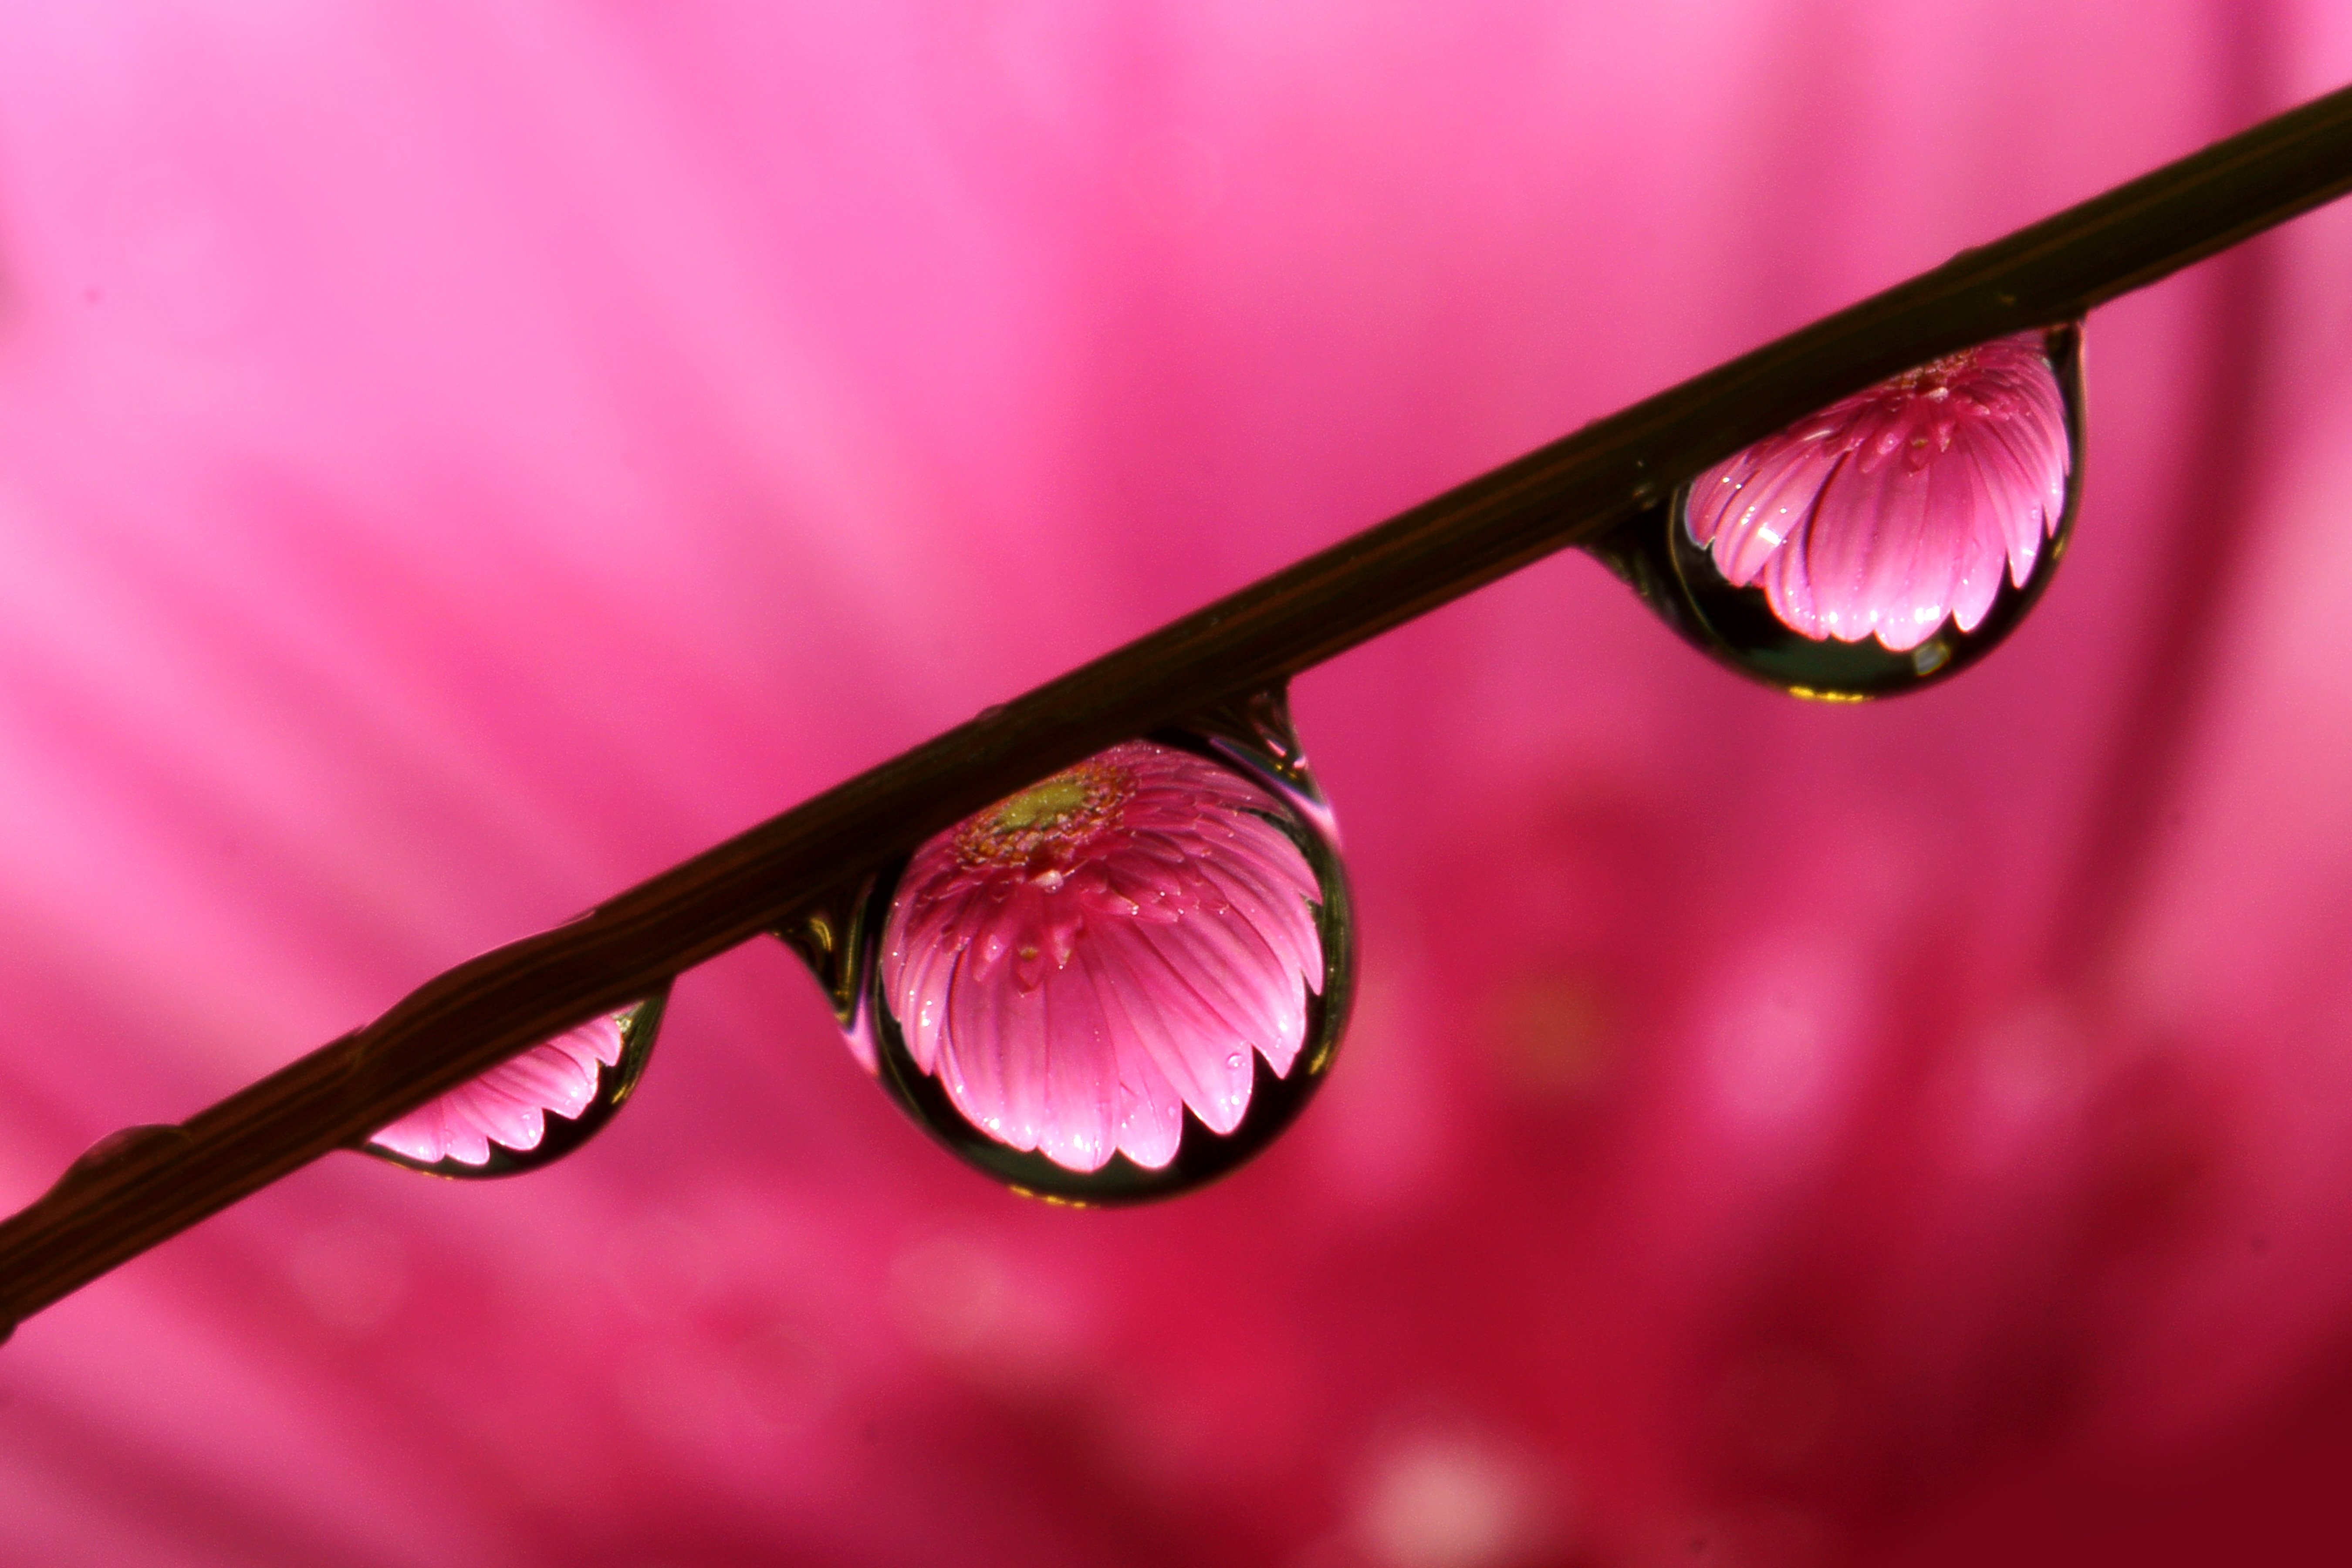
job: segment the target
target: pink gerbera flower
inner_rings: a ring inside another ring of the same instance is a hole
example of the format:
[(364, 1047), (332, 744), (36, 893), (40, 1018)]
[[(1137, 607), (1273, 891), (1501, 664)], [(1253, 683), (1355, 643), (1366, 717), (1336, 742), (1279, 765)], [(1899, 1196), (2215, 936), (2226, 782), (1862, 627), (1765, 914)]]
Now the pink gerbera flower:
[(2063, 401), (2040, 333), (2024, 333), (1945, 356), (1841, 401), (1703, 473), (1693, 484), (1685, 515), (1691, 540), (1711, 551), (1717, 570), (1737, 587), (1760, 584), (1777, 618), (1807, 637), (1858, 641), (1872, 636), (1895, 652), (1915, 649), (1950, 617), (1964, 633), (1980, 624), (1999, 591), (2004, 563), (2011, 582), (2023, 587), (2063, 516), (2071, 459)]
[(575, 1120), (596, 1100), (601, 1068), (613, 1068), (620, 1060), (625, 1042), (619, 1015), (595, 1019), (489, 1069), (373, 1134), (369, 1142), (423, 1164), (446, 1160), (478, 1167), (488, 1163), (492, 1142), (517, 1153), (536, 1150), (544, 1137), (547, 1112)]
[(1321, 992), (1325, 961), (1311, 903), (1322, 896), (1306, 856), (1276, 821), (1289, 814), (1272, 794), (1233, 771), (1178, 748), (1141, 742), (1119, 744), (966, 820), (918, 849), (893, 900), (882, 944), (882, 991), (915, 1066), (938, 1079), (959, 1112), (992, 1139), (1082, 1173), (1099, 1169), (1118, 1152), (1144, 1168), (1163, 1168), (1177, 1153), (1186, 1107), (1213, 1132), (1231, 1133), (1249, 1108), (1256, 1055), (1286, 1078), (1307, 1036), (1308, 991)]

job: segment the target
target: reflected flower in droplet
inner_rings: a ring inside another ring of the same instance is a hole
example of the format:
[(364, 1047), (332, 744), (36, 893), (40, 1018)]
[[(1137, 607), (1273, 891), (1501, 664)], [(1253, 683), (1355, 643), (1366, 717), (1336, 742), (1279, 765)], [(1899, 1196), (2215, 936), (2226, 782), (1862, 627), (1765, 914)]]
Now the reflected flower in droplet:
[(1896, 653), (1920, 647), (1949, 618), (1965, 634), (1982, 623), (2006, 576), (2022, 589), (2064, 513), (2071, 457), (2064, 399), (2040, 331), (2002, 338), (1943, 357), (1848, 397), (1700, 474), (1689, 489), (1684, 524), (1733, 586), (1759, 585), (1780, 621), (1807, 637), (1856, 642), (1872, 637)]
[(606, 1016), (592, 1021), (489, 1069), (374, 1133), (369, 1142), (425, 1164), (448, 1160), (473, 1166), (488, 1163), (491, 1143), (520, 1152), (537, 1149), (544, 1137), (547, 1112), (576, 1119), (594, 1099), (601, 1068), (618, 1065), (624, 1045), (617, 1018)]
[(1118, 1153), (1148, 1171), (1169, 1166), (1183, 1138), (1186, 1110), (1213, 1134), (1233, 1133), (1251, 1108), (1255, 1056), (1286, 1078), (1309, 1037), (1309, 994), (1325, 988), (1325, 953), (1313, 907), (1326, 897), (1299, 844), (1276, 823), (1289, 814), (1270, 792), (1234, 770), (1171, 745), (1138, 741), (1111, 748), (971, 817), (919, 848), (897, 886), (882, 942), (880, 990), (915, 1069), (937, 1079), (956, 1112), (1001, 1145), (1041, 1154), (1066, 1172), (1097, 1172)]
[(460, 1176), (504, 1175), (536, 1168), (565, 1154), (599, 1131), (634, 1090), (657, 1034), (666, 996), (659, 995), (617, 1013), (600, 1016), (495, 1066), (373, 1133), (361, 1148), (367, 1153), (439, 1174)]

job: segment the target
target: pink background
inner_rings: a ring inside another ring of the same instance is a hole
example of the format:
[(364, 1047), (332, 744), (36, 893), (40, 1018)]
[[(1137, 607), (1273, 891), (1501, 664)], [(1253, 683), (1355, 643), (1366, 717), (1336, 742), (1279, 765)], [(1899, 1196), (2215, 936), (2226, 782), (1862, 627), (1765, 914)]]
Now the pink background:
[[(1870, 709), (1803, 707), (1686, 652), (1588, 561), (1548, 562), (1303, 679), (1297, 710), (1347, 830), (1362, 914), (1363, 1005), (1332, 1085), (1277, 1150), (1217, 1189), (1148, 1212), (1071, 1214), (1008, 1197), (937, 1152), (861, 1077), (786, 954), (755, 946), (687, 979), (638, 1103), (570, 1163), (485, 1188), (333, 1158), (28, 1321), (0, 1355), (0, 1559), (13, 1564), (1273, 1564), (1279, 1568), (2252, 1561), (2326, 1541), (2352, 1443), (2352, 273), (2349, 211), (2324, 213), (2095, 318), (2088, 495), (2069, 565), (2012, 646), (1953, 687)], [(2326, 1), (1307, 5), (866, 0), (856, 5), (12, 0), (0, 25), (0, 1202), (13, 1207), (114, 1126), (180, 1117), (374, 1014), (439, 967), (553, 921), (1081, 659), (1523, 449), (1984, 239), (2352, 78), (2352, 14)]]

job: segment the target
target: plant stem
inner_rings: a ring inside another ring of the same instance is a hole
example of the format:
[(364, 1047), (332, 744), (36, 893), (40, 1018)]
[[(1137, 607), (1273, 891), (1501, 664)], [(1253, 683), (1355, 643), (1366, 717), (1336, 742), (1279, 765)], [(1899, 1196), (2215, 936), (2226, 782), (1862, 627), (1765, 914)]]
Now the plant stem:
[(1557, 550), (1589, 541), (1659, 500), (1706, 465), (1848, 394), (1929, 359), (1997, 336), (2064, 321), (2343, 194), (2352, 184), (2352, 89), (2343, 89), (1979, 249), (1596, 423), (1328, 549), (992, 710), (619, 895), (580, 920), (499, 950), (434, 978), (378, 1019), (173, 1128), (136, 1129), (100, 1144), (40, 1199), (0, 1226), (0, 1331), (121, 1262), (541, 1040), (651, 994), (676, 974), (854, 888), (877, 864), (984, 805), (1099, 749), (1286, 681), (1290, 676)]

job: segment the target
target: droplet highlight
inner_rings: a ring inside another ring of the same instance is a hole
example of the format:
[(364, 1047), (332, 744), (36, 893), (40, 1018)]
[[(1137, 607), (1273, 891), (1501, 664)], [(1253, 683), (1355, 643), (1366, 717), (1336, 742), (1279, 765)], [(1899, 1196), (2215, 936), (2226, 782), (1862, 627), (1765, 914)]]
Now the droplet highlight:
[(653, 1050), (667, 997), (666, 991), (640, 1004), (591, 1021), (499, 1064), (373, 1134), (359, 1149), (373, 1157), (433, 1174), (461, 1179), (499, 1178), (541, 1168), (579, 1148), (604, 1126), (633, 1093)]
[(866, 926), (873, 933), (859, 1016), (847, 1025), (851, 1047), (914, 1119), (955, 1153), (1015, 1189), (1052, 1200), (1096, 1204), (1139, 1201), (1185, 1191), (1234, 1168), (1293, 1121), (1328, 1069), (1346, 1021), (1352, 981), (1352, 937), (1346, 885), (1319, 792), (1306, 771), (1277, 695), (1227, 732), (1176, 731), (1115, 746), (991, 806), (927, 842), (870, 891)]
[(1732, 668), (1801, 697), (1853, 701), (1908, 689), (1958, 674), (2003, 640), (2039, 599), (2066, 549), (2079, 500), (2083, 419), (2079, 327), (2070, 325), (1995, 340), (1936, 360), (1848, 397), (1717, 464), (1592, 548), (1687, 640)]

